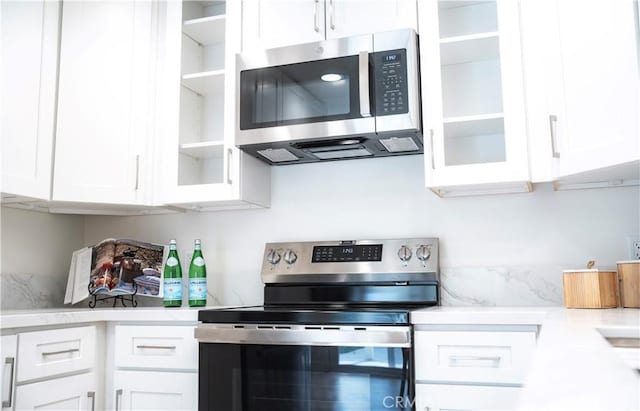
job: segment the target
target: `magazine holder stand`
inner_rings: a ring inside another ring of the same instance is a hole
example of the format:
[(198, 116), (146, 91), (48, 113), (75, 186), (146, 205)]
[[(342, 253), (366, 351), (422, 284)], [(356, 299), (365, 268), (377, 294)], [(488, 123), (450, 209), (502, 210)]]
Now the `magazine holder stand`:
[(120, 294), (116, 295), (111, 295), (107, 293), (93, 293), (90, 285), (88, 286), (90, 297), (89, 303), (88, 304), (89, 308), (95, 308), (98, 302), (113, 300), (113, 304), (112, 307), (116, 307), (118, 301), (120, 301), (123, 307), (127, 307), (128, 306), (124, 303), (128, 301), (131, 305), (131, 307), (137, 307), (137, 302), (135, 296), (137, 293), (137, 286), (138, 285), (134, 284), (134, 289), (133, 293)]

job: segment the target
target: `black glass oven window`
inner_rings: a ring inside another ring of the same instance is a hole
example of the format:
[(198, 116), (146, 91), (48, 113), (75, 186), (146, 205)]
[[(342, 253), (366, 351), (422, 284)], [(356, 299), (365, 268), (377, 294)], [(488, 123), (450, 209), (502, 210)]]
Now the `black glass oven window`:
[(410, 382), (410, 348), (364, 347), (332, 347), (281, 345), (251, 345), (200, 343), (199, 387), (199, 411), (374, 411), (411, 409), (413, 392)]
[(312, 263), (335, 262), (349, 262), (372, 261), (381, 261), (382, 255), (382, 244), (374, 244), (372, 245), (356, 245), (334, 246), (317, 246), (313, 247)]
[(244, 130), (285, 125), (309, 123), (360, 117), (358, 75), (358, 55), (242, 71), (240, 75), (241, 86), (240, 93), (240, 128)]

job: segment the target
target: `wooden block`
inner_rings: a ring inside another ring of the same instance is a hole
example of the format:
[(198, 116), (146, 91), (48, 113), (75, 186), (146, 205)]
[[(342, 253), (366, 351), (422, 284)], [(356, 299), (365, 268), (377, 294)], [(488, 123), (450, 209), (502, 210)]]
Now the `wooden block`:
[(629, 308), (640, 308), (640, 260), (634, 261), (617, 262), (617, 268), (619, 277), (621, 306)]
[(563, 275), (564, 300), (566, 308), (614, 308), (618, 306), (618, 280), (616, 271), (604, 271), (596, 269), (586, 269), (584, 270), (564, 270)]

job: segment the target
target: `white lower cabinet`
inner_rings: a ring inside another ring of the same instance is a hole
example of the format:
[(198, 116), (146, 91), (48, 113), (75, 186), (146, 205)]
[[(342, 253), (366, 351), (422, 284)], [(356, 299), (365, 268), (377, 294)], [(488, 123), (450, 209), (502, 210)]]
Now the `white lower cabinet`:
[(519, 395), (521, 388), (517, 387), (487, 386), (458, 385), (444, 384), (418, 384), (416, 387), (416, 410), (423, 411), (442, 411), (465, 410), (508, 410), (513, 409)]
[(2, 411), (13, 409), (15, 381), (15, 369), (17, 353), (17, 335), (8, 335), (0, 337), (0, 360), (2, 361), (0, 364), (1, 370), (0, 374), (1, 406)]
[(415, 333), (416, 410), (509, 410), (515, 407), (534, 351), (536, 342), (537, 326), (529, 325), (499, 326), (417, 325)]
[(115, 352), (115, 368), (112, 382), (107, 389), (112, 391), (113, 408), (107, 402), (107, 408), (118, 411), (147, 409), (152, 410), (197, 410), (197, 391), (198, 385), (197, 362), (197, 341), (194, 336), (194, 325), (175, 326), (153, 325), (145, 326), (115, 325), (113, 335), (114, 341), (112, 345)]
[(16, 390), (15, 410), (63, 410), (67, 411), (76, 410), (78, 411), (89, 410), (93, 411), (101, 408), (96, 402), (96, 396), (98, 388), (96, 373), (88, 373), (18, 386)]
[(133, 371), (116, 371), (114, 378), (115, 387), (122, 387), (115, 390), (115, 409), (119, 411), (150, 410), (197, 410), (197, 373), (191, 372), (165, 372)]
[[(8, 363), (9, 353), (5, 353), (5, 339), (12, 339), (14, 362), (6, 375), (3, 368), (3, 409), (28, 410), (90, 410), (101, 409), (100, 378), (98, 373), (99, 365), (97, 359), (97, 326), (86, 326), (39, 331), (21, 332), (15, 335), (2, 337), (4, 362)], [(4, 378), (5, 375), (15, 380), (8, 385)], [(10, 398), (11, 389), (15, 384), (15, 391)]]

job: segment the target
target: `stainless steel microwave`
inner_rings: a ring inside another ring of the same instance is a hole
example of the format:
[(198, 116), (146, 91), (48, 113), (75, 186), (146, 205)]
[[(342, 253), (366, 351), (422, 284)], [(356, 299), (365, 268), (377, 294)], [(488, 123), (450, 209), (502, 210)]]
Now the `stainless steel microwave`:
[(414, 30), (406, 29), (285, 47), (237, 55), (237, 76), (236, 145), (248, 153), (270, 164), (277, 165), (360, 158), (423, 153), (421, 128), (418, 37)]

